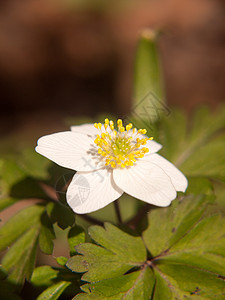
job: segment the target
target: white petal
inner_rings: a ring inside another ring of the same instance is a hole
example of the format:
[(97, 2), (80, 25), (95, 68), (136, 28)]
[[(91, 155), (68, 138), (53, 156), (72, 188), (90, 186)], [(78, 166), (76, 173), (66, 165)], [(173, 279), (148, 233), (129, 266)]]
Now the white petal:
[(186, 188), (187, 188), (188, 184), (187, 178), (183, 175), (183, 173), (176, 168), (173, 164), (163, 157), (157, 154), (153, 154), (148, 156), (147, 155), (143, 158), (143, 162), (145, 160), (147, 160), (152, 163), (153, 163), (162, 169), (170, 178), (176, 190), (179, 191), (185, 192)]
[(148, 140), (146, 145), (141, 146), (140, 148), (141, 148), (145, 147), (149, 149), (149, 152), (146, 153), (146, 156), (150, 154), (152, 154), (159, 151), (162, 147), (162, 145), (157, 142), (153, 140)]
[(76, 132), (82, 133), (85, 134), (92, 136), (95, 136), (100, 133), (99, 130), (94, 127), (94, 123), (90, 124), (86, 124), (75, 126), (71, 126), (71, 131)]
[(61, 166), (79, 171), (91, 171), (99, 168), (103, 166), (102, 161), (99, 161), (99, 156), (97, 153), (97, 148), (92, 139), (86, 135), (80, 133), (68, 131), (69, 132), (64, 132), (56, 133), (42, 137), (38, 141), (38, 145), (35, 149), (37, 152), (51, 160)]
[(74, 176), (68, 188), (67, 193), (67, 202), (75, 212), (80, 214), (93, 212), (104, 207), (118, 198), (122, 195), (123, 191), (118, 187), (115, 184), (112, 177), (112, 171), (109, 171), (105, 168), (97, 171), (85, 173), (83, 172), (77, 172)]
[(136, 162), (134, 166), (122, 169), (113, 169), (113, 177), (116, 184), (128, 194), (146, 202), (152, 204), (159, 206), (168, 206), (176, 197), (176, 191), (170, 179), (162, 169), (151, 163), (147, 161), (140, 161), (142, 160)]

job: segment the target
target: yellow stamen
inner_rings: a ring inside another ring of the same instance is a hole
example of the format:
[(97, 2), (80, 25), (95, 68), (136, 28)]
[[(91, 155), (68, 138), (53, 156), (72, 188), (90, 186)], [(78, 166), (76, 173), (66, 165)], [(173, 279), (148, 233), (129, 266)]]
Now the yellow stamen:
[[(140, 135), (137, 137), (138, 134), (146, 134), (148, 130), (144, 129), (139, 129), (133, 128), (132, 122), (125, 126), (124, 127), (121, 119), (117, 119), (117, 130), (114, 129), (114, 122), (106, 118), (104, 124), (98, 123), (94, 123), (94, 127), (100, 131), (100, 134), (97, 135), (94, 142), (98, 147), (98, 154), (104, 158), (106, 166), (110, 166), (113, 168), (119, 167), (124, 168), (133, 166), (137, 159), (143, 158), (146, 153), (150, 150), (146, 147), (139, 148), (143, 145), (146, 145), (148, 141), (153, 139), (151, 136), (150, 138), (144, 137), (142, 138)], [(126, 133), (132, 129), (132, 133), (129, 134), (129, 137)], [(106, 132), (102, 132), (102, 125), (104, 126)], [(111, 131), (107, 129), (110, 127)]]

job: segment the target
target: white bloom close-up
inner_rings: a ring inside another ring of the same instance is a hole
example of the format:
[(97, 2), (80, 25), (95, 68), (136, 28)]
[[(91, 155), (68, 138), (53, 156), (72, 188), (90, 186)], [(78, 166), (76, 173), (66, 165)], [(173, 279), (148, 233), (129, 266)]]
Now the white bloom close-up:
[(105, 123), (86, 124), (78, 126), (72, 126), (70, 131), (56, 133), (44, 136), (39, 139), (36, 151), (61, 166), (77, 171), (68, 187), (66, 196), (68, 203), (74, 212), (81, 214), (95, 211), (104, 207), (120, 197), (124, 192), (136, 198), (151, 204), (163, 207), (170, 205), (171, 201), (175, 199), (177, 195), (177, 191), (185, 192), (188, 182), (185, 176), (171, 163), (157, 153), (162, 147), (159, 143), (146, 136), (147, 131), (143, 129), (136, 130), (131, 123), (125, 126), (119, 118), (116, 130), (112, 121), (105, 119)]

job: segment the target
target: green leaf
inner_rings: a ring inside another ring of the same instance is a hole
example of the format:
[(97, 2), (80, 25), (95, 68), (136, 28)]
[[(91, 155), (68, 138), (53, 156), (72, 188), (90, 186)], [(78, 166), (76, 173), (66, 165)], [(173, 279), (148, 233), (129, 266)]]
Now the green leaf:
[(101, 246), (87, 243), (76, 246), (76, 251), (83, 255), (77, 255), (68, 260), (67, 266), (74, 272), (87, 272), (82, 276), (82, 280), (91, 282), (115, 277), (122, 275), (129, 270), (135, 267), (140, 267), (146, 261), (146, 250), (140, 237), (131, 236), (111, 224), (107, 223), (105, 225), (105, 229), (99, 226), (93, 226), (89, 228), (89, 233), (93, 240)]
[(0, 174), (1, 186), (2, 186), (4, 191), (9, 191), (10, 187), (16, 183), (24, 179), (27, 175), (25, 171), (19, 166), (17, 162), (11, 159), (4, 159), (6, 160), (1, 160), (0, 167)]
[(37, 297), (37, 300), (56, 300), (61, 296), (64, 291), (71, 283), (66, 281), (61, 281), (53, 285), (47, 289)]
[(3, 258), (2, 263), (5, 269), (9, 271), (9, 281), (19, 288), (23, 284), (25, 277), (28, 281), (32, 274), (34, 268), (36, 257), (36, 253), (38, 242), (42, 251), (46, 253), (52, 253), (53, 247), (52, 239), (55, 238), (53, 227), (43, 205), (33, 205), (20, 211), (5, 223), (0, 229), (0, 249), (3, 250), (7, 247), (10, 247)]
[(8, 280), (15, 285), (22, 285), (24, 278), (30, 279), (34, 267), (36, 254), (37, 244), (39, 231), (39, 227), (34, 227), (29, 230), (22, 235), (7, 252), (2, 261), (2, 265), (8, 270), (10, 274)]
[(14, 293), (15, 287), (15, 285), (14, 285), (8, 281), (8, 275), (6, 270), (1, 266), (0, 267), (0, 299), (15, 300), (21, 300), (21, 298), (17, 295)]
[[(202, 195), (196, 197), (192, 196), (186, 197), (181, 201), (173, 201), (169, 209), (167, 208), (161, 208), (155, 209), (150, 212), (148, 221), (149, 225), (147, 229), (143, 234), (143, 238), (146, 245), (152, 256), (156, 256), (162, 253), (168, 249), (188, 232), (200, 219), (208, 203), (206, 196)], [(159, 224), (159, 219), (160, 221), (160, 227)]]
[(83, 285), (81, 288), (87, 294), (79, 294), (73, 299), (112, 299), (116, 300), (125, 299), (150, 299), (151, 295), (154, 285), (154, 278), (152, 272), (150, 268), (145, 267), (141, 270), (126, 275), (100, 281), (90, 284)]
[(214, 190), (212, 182), (209, 179), (201, 177), (189, 177), (188, 180), (188, 185), (187, 194), (191, 194), (196, 195), (203, 194), (211, 196), (215, 193), (213, 193)]
[(225, 159), (224, 155), (225, 139), (224, 131), (225, 127), (225, 109), (223, 108), (215, 113), (210, 113), (206, 108), (201, 108), (195, 112), (195, 114), (188, 121), (185, 114), (179, 111), (173, 110), (172, 114), (168, 117), (163, 117), (160, 130), (160, 141), (163, 145), (162, 153), (171, 161), (182, 170), (186, 176), (198, 177), (202, 177), (210, 179), (217, 179), (225, 181)]
[(75, 251), (75, 246), (79, 245), (80, 244), (85, 242), (85, 232), (83, 228), (79, 226), (76, 225), (70, 229), (68, 233), (68, 240), (70, 251), (70, 256), (77, 254), (76, 249)]
[(11, 160), (2, 160), (4, 159), (0, 160), (0, 211), (3, 210), (9, 206), (13, 205), (17, 200), (18, 199), (16, 199), (10, 195), (10, 190), (13, 185), (22, 180), (26, 177), (26, 173), (19, 167), (15, 161)]
[(31, 278), (31, 282), (34, 286), (44, 288), (46, 288), (53, 285), (58, 282), (64, 281), (68, 281), (72, 283), (73, 283), (73, 289), (77, 288), (77, 285), (80, 279), (80, 275), (71, 272), (71, 271), (66, 268), (56, 268), (49, 266), (41, 266), (36, 268), (35, 269)]
[(16, 293), (14, 293), (15, 287), (15, 286), (6, 280), (1, 280), (0, 283), (0, 299), (15, 300), (22, 300)]
[(0, 251), (3, 250), (8, 247), (18, 238), (29, 228), (38, 223), (39, 223), (40, 217), (43, 212), (45, 208), (43, 206), (39, 205), (34, 205), (22, 210), (15, 215), (4, 224), (0, 229), (0, 237), (1, 235), (0, 244)]
[(157, 35), (155, 31), (149, 30), (145, 30), (142, 34), (138, 46), (136, 56), (135, 66), (134, 89), (134, 102), (133, 113), (140, 118), (147, 117), (151, 123), (155, 120), (159, 118), (160, 114), (163, 110), (168, 110), (164, 103), (163, 83), (160, 62), (157, 49), (156, 41)]
[(36, 268), (35, 269), (31, 278), (31, 283), (36, 286), (45, 287), (51, 286), (54, 282), (55, 278), (56, 280), (60, 271), (59, 269), (54, 268), (50, 266), (41, 266)]
[(197, 149), (188, 157), (186, 159), (182, 164), (182, 168), (183, 172), (189, 176), (203, 176), (209, 178), (217, 179), (225, 181), (225, 158), (224, 154), (225, 140), (225, 135), (222, 135), (213, 139), (201, 146)]
[(21, 166), (29, 176), (39, 179), (45, 180), (49, 178), (49, 174), (48, 169), (51, 164), (51, 161), (40, 155), (32, 148), (25, 148), (21, 154), (20, 163)]
[[(225, 293), (225, 287), (224, 280), (217, 276), (219, 275), (208, 272), (207, 270), (194, 268), (185, 264), (170, 264), (166, 263), (168, 264), (163, 264), (158, 267), (161, 276), (166, 282), (173, 294), (171, 298), (168, 297), (167, 299), (185, 299), (185, 298), (189, 299), (193, 298), (194, 299), (224, 299)], [(199, 295), (199, 298), (195, 297)]]
[(39, 244), (40, 248), (44, 253), (48, 254), (52, 254), (54, 245), (52, 240), (55, 239), (55, 234), (52, 223), (48, 216), (46, 212), (44, 212), (41, 217), (41, 226), (39, 238)]
[(29, 175), (18, 162), (11, 159), (0, 160), (0, 210), (2, 210), (18, 201), (18, 199), (33, 198), (46, 198), (46, 195), (40, 186), (37, 180), (33, 178), (29, 177)]
[(154, 269), (155, 281), (154, 292), (152, 296), (152, 299), (155, 300), (162, 300), (169, 299), (167, 300), (173, 299), (176, 297), (173, 298), (173, 291), (170, 287), (169, 285), (170, 283), (163, 278), (157, 269)]
[(59, 265), (64, 266), (65, 266), (68, 260), (68, 258), (63, 256), (59, 256), (61, 257), (57, 257), (56, 260)]
[[(225, 262), (225, 220), (217, 215), (202, 218), (203, 212), (206, 206), (203, 201), (207, 198), (203, 196), (199, 197), (193, 196), (191, 197), (185, 197), (183, 201), (174, 204), (168, 208), (155, 210), (149, 213), (149, 226), (143, 234), (143, 238), (152, 256), (149, 262), (154, 271), (156, 282), (152, 299), (166, 299), (175, 299), (193, 298), (200, 299), (223, 299), (225, 295), (225, 286), (224, 282), (225, 274), (224, 268)], [(157, 221), (160, 220), (160, 226)]]

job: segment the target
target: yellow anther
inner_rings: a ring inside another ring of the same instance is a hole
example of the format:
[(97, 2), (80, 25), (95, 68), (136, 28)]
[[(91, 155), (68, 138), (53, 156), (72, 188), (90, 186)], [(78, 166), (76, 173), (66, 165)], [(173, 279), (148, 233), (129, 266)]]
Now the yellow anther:
[[(117, 130), (114, 130), (114, 122), (106, 118), (104, 124), (98, 123), (94, 123), (94, 127), (100, 131), (100, 134), (97, 135), (94, 141), (98, 148), (98, 154), (104, 158), (105, 164), (106, 166), (110, 166), (111, 168), (115, 168), (118, 166), (122, 168), (133, 166), (137, 159), (143, 158), (144, 156), (150, 150), (146, 147), (140, 148), (142, 145), (146, 145), (148, 140), (152, 140), (152, 137), (148, 138), (142, 137), (137, 134), (146, 134), (147, 130), (145, 129), (139, 129), (133, 128), (132, 122), (124, 127), (121, 119), (117, 119)], [(103, 125), (106, 131), (102, 132), (102, 127)], [(132, 129), (128, 137), (126, 133)], [(109, 126), (112, 132), (106, 130)]]
[(146, 129), (142, 129), (142, 133), (145, 134), (147, 133), (147, 130)]
[(145, 134), (147, 133), (147, 130), (145, 129), (140, 129), (139, 128), (138, 133)]
[(126, 130), (129, 131), (132, 127), (133, 126), (132, 123), (128, 123), (130, 124), (126, 125)]
[(123, 125), (122, 120), (120, 119), (118, 119), (117, 122), (118, 127), (124, 126)]
[(100, 137), (97, 137), (94, 141), (94, 143), (98, 144), (100, 141)]
[(142, 151), (145, 153), (149, 152), (149, 149), (145, 147), (141, 149), (143, 150)]
[(146, 138), (147, 139), (143, 139), (140, 141), (142, 145), (146, 145), (148, 139)]
[(114, 168), (116, 167), (116, 163), (113, 161), (111, 162), (110, 163), (111, 167)]

